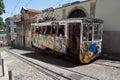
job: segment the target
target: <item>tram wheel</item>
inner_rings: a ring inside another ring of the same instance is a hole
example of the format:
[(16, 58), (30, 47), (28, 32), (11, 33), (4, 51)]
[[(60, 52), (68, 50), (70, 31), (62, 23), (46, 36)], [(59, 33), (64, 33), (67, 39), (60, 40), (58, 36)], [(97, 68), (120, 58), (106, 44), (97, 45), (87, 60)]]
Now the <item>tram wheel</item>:
[(85, 54), (80, 51), (79, 56), (80, 62), (83, 63), (90, 63), (91, 61), (91, 55), (90, 51), (87, 51)]

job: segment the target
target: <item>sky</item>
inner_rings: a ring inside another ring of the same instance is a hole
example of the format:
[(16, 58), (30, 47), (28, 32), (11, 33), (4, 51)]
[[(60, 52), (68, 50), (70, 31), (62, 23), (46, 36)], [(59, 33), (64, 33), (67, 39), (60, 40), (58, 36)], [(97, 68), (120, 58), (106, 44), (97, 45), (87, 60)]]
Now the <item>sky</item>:
[(15, 14), (20, 14), (20, 11), (22, 7), (34, 9), (39, 10), (44, 10), (44, 9), (52, 7), (55, 8), (62, 6), (64, 4), (77, 1), (85, 1), (83, 0), (2, 0), (4, 1), (5, 9), (5, 13), (1, 16), (3, 19), (4, 20), (8, 17), (13, 16)]

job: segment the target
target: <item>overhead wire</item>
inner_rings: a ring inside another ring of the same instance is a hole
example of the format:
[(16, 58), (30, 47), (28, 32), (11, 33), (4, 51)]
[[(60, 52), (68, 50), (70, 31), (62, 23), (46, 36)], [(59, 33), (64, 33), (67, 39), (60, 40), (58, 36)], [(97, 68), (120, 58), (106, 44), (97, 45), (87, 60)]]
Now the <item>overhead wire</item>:
[[(46, 17), (50, 17), (49, 18), (52, 16), (53, 16), (54, 11), (53, 13), (53, 11), (51, 12), (52, 11), (47, 11), (46, 13)], [(60, 3), (65, 0), (61, 0), (56, 3), (51, 6), (53, 7), (57, 5), (61, 6), (60, 5)], [(58, 17), (57, 15), (56, 18)], [(54, 16), (55, 16), (56, 15), (54, 15)], [(50, 16), (50, 15), (51, 15), (51, 16)]]
[(54, 3), (53, 7), (60, 4), (63, 0), (58, 1), (55, 5)]
[(24, 6), (27, 7), (29, 5), (32, 0), (29, 0), (27, 4)]
[(17, 7), (21, 0), (18, 0), (17, 4), (16, 5), (11, 13), (12, 16), (13, 14), (13, 13)]

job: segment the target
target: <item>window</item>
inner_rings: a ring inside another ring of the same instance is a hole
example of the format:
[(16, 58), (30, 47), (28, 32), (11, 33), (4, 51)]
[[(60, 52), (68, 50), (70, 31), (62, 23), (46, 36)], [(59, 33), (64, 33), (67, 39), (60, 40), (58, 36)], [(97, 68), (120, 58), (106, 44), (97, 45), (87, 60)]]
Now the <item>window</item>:
[(92, 24), (83, 24), (83, 41), (92, 41)]
[(42, 28), (42, 34), (46, 34), (46, 27), (44, 25)]
[(50, 34), (51, 32), (51, 26), (47, 26), (47, 29), (46, 34)]
[(39, 29), (38, 33), (41, 34), (42, 34), (42, 27), (39, 27)]
[(57, 34), (57, 26), (53, 25), (55, 26), (52, 26), (52, 34)]
[(60, 25), (58, 28), (58, 37), (61, 33), (63, 37), (65, 35), (64, 32), (65, 30), (64, 25)]
[(15, 34), (17, 32), (15, 27), (14, 30)]
[(37, 34), (39, 30), (37, 26), (36, 31)]
[(101, 39), (102, 29), (100, 24), (95, 24), (94, 27), (94, 40), (100, 40)]

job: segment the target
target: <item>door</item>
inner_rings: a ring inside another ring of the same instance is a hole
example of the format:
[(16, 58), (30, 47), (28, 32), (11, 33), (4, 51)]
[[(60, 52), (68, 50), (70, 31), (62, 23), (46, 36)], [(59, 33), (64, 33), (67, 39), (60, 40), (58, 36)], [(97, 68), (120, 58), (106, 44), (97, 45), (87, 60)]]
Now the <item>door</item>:
[(69, 38), (70, 42), (69, 43), (68, 51), (73, 54), (78, 54), (79, 53), (80, 45), (80, 30), (81, 24), (79, 23), (69, 23), (68, 26), (69, 30), (68, 28), (69, 32)]

